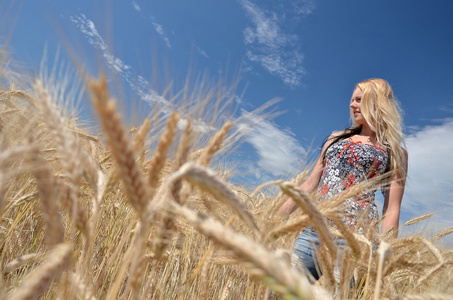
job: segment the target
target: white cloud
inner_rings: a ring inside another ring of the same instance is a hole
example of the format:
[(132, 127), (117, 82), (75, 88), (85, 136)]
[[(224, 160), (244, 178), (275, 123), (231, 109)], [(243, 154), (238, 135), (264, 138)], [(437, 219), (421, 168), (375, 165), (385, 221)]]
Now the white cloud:
[(140, 6), (138, 5), (136, 1), (132, 1), (133, 6), (136, 11), (140, 12), (141, 10)]
[(245, 141), (251, 144), (256, 151), (258, 156), (256, 172), (257, 179), (262, 179), (263, 176), (266, 177), (264, 173), (268, 173), (273, 179), (280, 178), (290, 175), (294, 175), (302, 169), (303, 159), (307, 153), (305, 149), (301, 146), (295, 138), (293, 133), (287, 130), (282, 130), (276, 125), (269, 121), (261, 119), (262, 117), (251, 114), (246, 117), (247, 121), (238, 126), (244, 130), (249, 130), (244, 137)]
[(453, 225), (452, 213), (453, 207), (453, 119), (447, 119), (442, 121), (440, 125), (427, 126), (417, 130), (408, 136), (406, 141), (409, 158), (409, 166), (408, 177), (402, 209), (403, 214), (407, 213), (412, 217), (418, 216), (433, 212), (436, 214), (431, 218), (428, 224), (432, 226), (436, 227), (440, 230)]
[[(285, 32), (280, 25), (280, 21), (283, 16), (271, 11), (264, 10), (248, 0), (238, 0), (248, 16), (252, 25), (244, 29), (244, 41), (248, 49), (246, 53), (248, 59), (253, 62), (257, 62), (270, 73), (279, 77), (287, 85), (291, 87), (300, 86), (302, 77), (305, 71), (302, 65), (303, 59), (303, 55), (298, 48), (299, 42), (296, 35)], [(294, 10), (299, 14), (309, 14), (313, 8), (312, 1), (296, 1)]]
[(152, 16), (149, 18), (152, 20), (152, 24), (155, 30), (161, 37), (164, 41), (167, 47), (171, 49), (171, 45), (169, 40), (161, 24), (160, 24), (156, 22), (154, 17)]

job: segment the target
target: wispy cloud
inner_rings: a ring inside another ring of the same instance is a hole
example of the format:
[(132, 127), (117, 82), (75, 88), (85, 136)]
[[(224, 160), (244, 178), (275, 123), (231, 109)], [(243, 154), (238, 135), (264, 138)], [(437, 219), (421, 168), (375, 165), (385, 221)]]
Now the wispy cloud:
[(130, 70), (130, 66), (126, 64), (120, 59), (116, 57), (110, 52), (109, 48), (103, 39), (98, 32), (93, 21), (89, 20), (83, 13), (79, 16), (71, 16), (70, 19), (80, 30), (85, 36), (90, 44), (93, 45), (96, 49), (100, 50), (109, 68), (119, 73), (126, 73), (125, 76), (129, 76), (128, 71)]
[[(151, 84), (143, 77), (135, 74), (130, 66), (126, 64), (119, 58), (113, 55), (104, 40), (98, 32), (93, 21), (89, 20), (83, 13), (79, 16), (72, 16), (70, 19), (79, 29), (85, 36), (90, 44), (96, 49), (100, 51), (105, 61), (107, 67), (113, 72), (122, 76), (124, 80), (128, 83), (134, 93), (143, 101), (147, 102), (152, 106), (158, 106), (161, 112), (165, 114), (169, 113), (174, 109), (174, 105), (167, 99), (151, 88)], [(207, 133), (217, 130), (212, 126), (205, 123), (201, 120), (193, 120), (194, 127), (193, 129), (199, 132)], [(182, 118), (178, 124), (178, 127), (183, 128), (185, 125), (186, 119)]]
[(139, 12), (141, 12), (141, 8), (140, 7), (137, 3), (136, 1), (132, 1), (132, 4), (135, 10)]
[[(270, 73), (279, 77), (287, 85), (291, 87), (296, 87), (300, 85), (304, 71), (302, 64), (304, 57), (299, 48), (299, 42), (298, 37), (294, 34), (286, 32), (281, 28), (280, 23), (282, 16), (272, 11), (266, 10), (248, 0), (238, 0), (249, 18), (251, 26), (244, 28), (244, 41), (247, 47), (246, 56), (250, 61), (260, 63), (262, 67)], [(309, 14), (313, 9), (312, 1), (296, 1), (296, 7), (292, 9), (297, 11), (298, 14)]]
[(172, 104), (167, 100), (152, 89), (150, 83), (141, 76), (135, 75), (131, 67), (125, 63), (118, 57), (114, 56), (106, 43), (100, 34), (99, 34), (93, 21), (89, 19), (83, 14), (76, 16), (71, 16), (70, 21), (74, 23), (85, 36), (90, 44), (96, 49), (99, 50), (105, 61), (107, 67), (112, 71), (122, 76), (126, 82), (130, 85), (132, 89), (142, 100), (154, 105), (159, 105), (163, 112), (167, 112), (171, 111)]
[(206, 58), (210, 58), (209, 57), (205, 50), (201, 49), (199, 46), (195, 45), (194, 46), (195, 48), (198, 53)]
[(157, 23), (154, 17), (152, 16), (150, 16), (150, 18), (152, 22), (152, 24), (155, 30), (161, 37), (164, 41), (167, 47), (171, 49), (171, 45), (169, 39), (166, 34), (161, 24)]
[(445, 112), (449, 113), (453, 113), (453, 104), (449, 103), (448, 104), (442, 105), (439, 107), (439, 110)]
[(438, 125), (424, 127), (410, 134), (407, 138), (406, 142), (409, 155), (409, 165), (408, 178), (404, 200), (402, 204), (402, 212), (413, 216), (419, 216), (428, 213), (434, 212), (435, 216), (431, 219), (429, 224), (443, 229), (449, 226), (453, 226), (451, 215), (453, 208), (453, 143), (452, 135), (453, 129), (453, 119), (445, 119)]
[(313, 13), (314, 9), (315, 9), (314, 0), (296, 0), (291, 3), (293, 11), (296, 15), (300, 15), (304, 16)]

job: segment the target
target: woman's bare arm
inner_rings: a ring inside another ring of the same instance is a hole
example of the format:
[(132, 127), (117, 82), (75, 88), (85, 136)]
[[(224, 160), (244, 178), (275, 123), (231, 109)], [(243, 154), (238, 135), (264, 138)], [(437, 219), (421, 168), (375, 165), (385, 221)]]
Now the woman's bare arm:
[[(314, 191), (317, 187), (319, 183), (323, 169), (322, 159), (320, 158), (309, 176), (300, 187), (304, 192), (310, 193)], [(278, 216), (288, 216), (295, 211), (297, 207), (296, 203), (291, 199), (293, 198), (288, 198), (285, 202), (280, 208), (277, 213)]]
[[(396, 174), (392, 179), (388, 188), (385, 194), (384, 204), (382, 213), (384, 217), (382, 225), (382, 233), (386, 232), (389, 230), (393, 230), (393, 237), (397, 237), (398, 233), (401, 204), (405, 187), (406, 176), (402, 177), (401, 175)], [(403, 169), (405, 173), (403, 174), (407, 174), (407, 151), (406, 154), (406, 158), (403, 164), (404, 164)]]
[[(319, 184), (320, 180), (324, 167), (322, 156), (323, 154), (330, 145), (334, 136), (338, 134), (337, 132), (333, 132), (328, 139), (323, 148), (321, 152), (321, 155), (312, 171), (306, 181), (301, 184), (300, 188), (307, 193), (311, 193), (316, 190)], [(297, 204), (289, 197), (284, 204), (280, 208), (277, 213), (277, 216), (285, 217), (288, 216), (296, 210)]]

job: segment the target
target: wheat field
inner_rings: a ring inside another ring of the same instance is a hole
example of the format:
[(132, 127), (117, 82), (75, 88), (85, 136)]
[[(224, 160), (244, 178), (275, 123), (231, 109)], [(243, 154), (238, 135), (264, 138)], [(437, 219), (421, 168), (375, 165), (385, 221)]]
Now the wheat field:
[[(316, 205), (316, 195), (308, 195), (297, 188), (309, 172), (303, 172), (291, 180), (266, 183), (252, 191), (231, 182), (227, 158), (241, 136), (233, 117), (221, 118), (223, 102), (215, 93), (189, 93), (190, 105), (179, 104), (170, 112), (152, 108), (147, 118), (133, 126), (127, 125), (104, 75), (82, 75), (67, 77), (54, 73), (29, 76), (2, 67), (2, 84), (0, 94), (0, 238), (1, 298), (9, 299), (326, 299), (453, 299), (453, 250), (437, 247), (435, 242), (453, 231), (449, 228), (428, 239), (421, 233), (393, 240), (371, 228), (363, 235), (350, 232), (339, 221), (338, 209), (348, 194)], [(313, 285), (307, 277), (292, 267), (290, 261), (292, 245), (299, 232), (306, 226), (314, 226), (321, 236), (322, 244), (319, 254), (323, 277)], [(87, 126), (69, 106), (85, 90), (95, 109), (99, 126)], [(274, 215), (280, 206), (290, 195), (301, 207), (286, 220)], [(349, 244), (341, 256), (334, 242), (336, 236), (344, 237)], [(333, 269), (337, 259), (342, 263), (339, 286), (335, 281)], [(216, 130), (208, 134), (200, 129), (200, 119)], [(276, 195), (266, 192), (266, 186), (277, 187), (280, 192)], [(429, 215), (410, 220), (406, 226), (428, 219)], [(356, 193), (367, 186), (356, 186), (347, 193)], [(337, 227), (331, 229), (325, 219), (333, 220)], [(212, 103), (212, 111), (203, 108)]]

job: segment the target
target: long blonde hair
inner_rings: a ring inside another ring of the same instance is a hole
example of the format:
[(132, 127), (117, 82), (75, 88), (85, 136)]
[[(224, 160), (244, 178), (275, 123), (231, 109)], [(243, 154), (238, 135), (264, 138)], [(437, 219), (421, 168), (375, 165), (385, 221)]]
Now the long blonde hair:
[[(393, 92), (387, 81), (378, 78), (368, 79), (357, 84), (356, 87), (361, 89), (363, 93), (361, 104), (361, 113), (368, 125), (376, 134), (377, 142), (387, 147), (390, 158), (390, 171), (394, 172), (403, 178), (406, 176), (405, 171), (407, 156), (406, 152), (403, 148), (404, 142), (404, 135), (402, 131), (402, 123), (401, 110), (398, 102), (394, 97)], [(359, 127), (354, 121), (352, 108), (350, 112), (353, 127)]]

